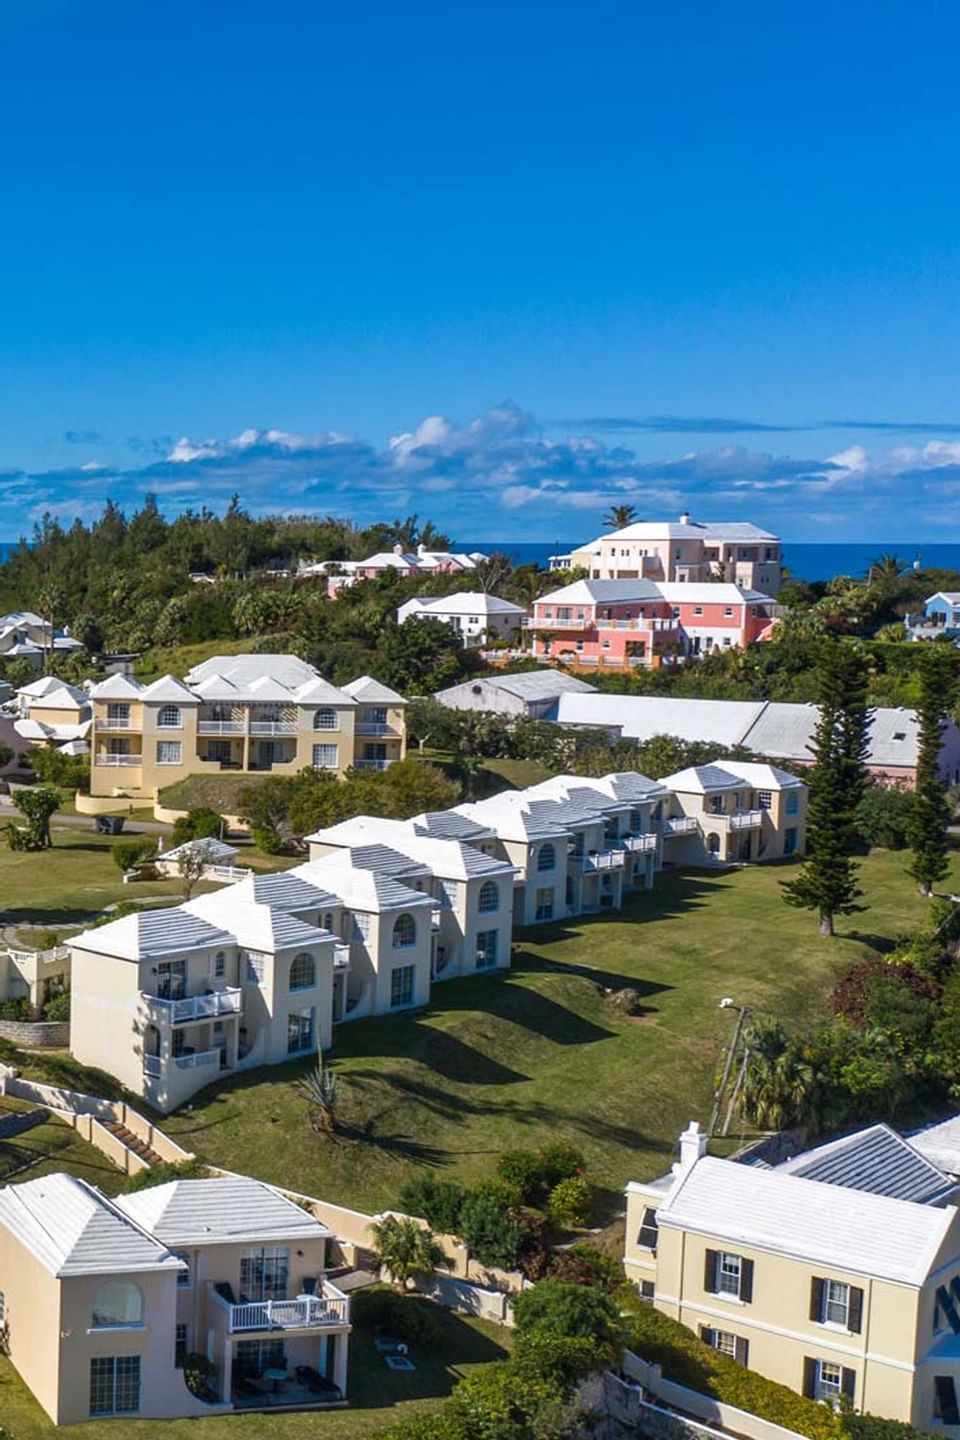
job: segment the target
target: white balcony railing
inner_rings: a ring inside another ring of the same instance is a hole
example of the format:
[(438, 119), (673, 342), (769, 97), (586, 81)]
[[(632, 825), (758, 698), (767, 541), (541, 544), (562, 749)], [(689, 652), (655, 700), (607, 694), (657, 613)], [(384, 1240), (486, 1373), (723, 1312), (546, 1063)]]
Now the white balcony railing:
[(218, 1048), (200, 1052), (184, 1053), (173, 1057), (175, 1066), (180, 1069), (203, 1068), (218, 1066), (220, 1062), (220, 1050)]
[(343, 943), (334, 943), (334, 965), (335, 969), (342, 969), (350, 967), (351, 959), (350, 945)]
[(548, 619), (546, 618), (531, 617), (522, 619), (521, 628), (549, 631), (582, 630), (593, 627), (595, 623), (592, 617), (573, 617)]
[(586, 855), (582, 858), (582, 868), (585, 873), (589, 873), (601, 871), (610, 871), (623, 868), (625, 861), (624, 853), (619, 850), (606, 850)]
[(163, 1024), (174, 1025), (196, 1022), (240, 1013), (243, 1005), (243, 991), (237, 987), (220, 991), (177, 999), (169, 999), (146, 995), (142, 997), (153, 1019)]
[(688, 834), (698, 830), (697, 820), (693, 817), (682, 816), (684, 817), (673, 817), (665, 819), (663, 823), (664, 836)]
[(247, 1333), (261, 1331), (291, 1331), (321, 1328), (340, 1328), (350, 1324), (350, 1299), (324, 1279), (319, 1295), (302, 1295), (290, 1300), (269, 1300), (236, 1304), (228, 1302), (213, 1289), (212, 1294), (219, 1309), (227, 1311), (226, 1323), (229, 1334)]
[(279, 720), (277, 721), (251, 721), (249, 726), (251, 735), (260, 736), (292, 735), (297, 733), (298, 726), (296, 720)]
[(395, 738), (400, 739), (399, 733), (394, 726), (388, 723), (372, 722), (357, 722), (355, 729), (355, 733), (362, 736), (375, 736)]
[(162, 1061), (160, 1056), (148, 1054), (143, 1056), (143, 1067), (145, 1076), (156, 1079), (161, 1078), (162, 1072)]
[(721, 818), (726, 821), (730, 829), (737, 830), (746, 830), (758, 828), (762, 825), (763, 812), (759, 809), (749, 811), (739, 812), (723, 817), (711, 817), (712, 820)]
[(197, 726), (198, 735), (239, 735), (245, 733), (245, 722), (241, 719), (209, 719), (199, 718)]
[(128, 718), (112, 717), (98, 718), (95, 722), (95, 726), (98, 731), (129, 731), (141, 729), (141, 719)]
[(98, 752), (95, 756), (95, 764), (99, 767), (139, 767), (143, 761), (140, 753), (124, 753)]
[(650, 853), (655, 851), (657, 847), (657, 835), (651, 833), (634, 836), (624, 836), (621, 842), (626, 852), (633, 853)]
[(372, 769), (381, 771), (385, 771), (393, 763), (393, 759), (381, 759), (361, 758), (354, 762), (356, 768), (361, 769)]

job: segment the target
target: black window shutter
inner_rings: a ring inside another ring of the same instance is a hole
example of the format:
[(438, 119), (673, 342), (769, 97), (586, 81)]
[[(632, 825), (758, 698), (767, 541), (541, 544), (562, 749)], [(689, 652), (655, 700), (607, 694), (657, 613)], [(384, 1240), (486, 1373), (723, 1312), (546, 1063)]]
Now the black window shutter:
[(946, 1425), (955, 1425), (960, 1424), (960, 1411), (958, 1407), (955, 1383), (952, 1376), (937, 1376), (934, 1381), (936, 1402), (935, 1411), (936, 1416)]
[(848, 1327), (851, 1332), (859, 1334), (862, 1329), (862, 1322), (864, 1291), (858, 1287), (851, 1286), (849, 1292)]
[(843, 1367), (841, 1374), (841, 1389), (843, 1396), (852, 1402), (855, 1395), (856, 1373), (852, 1368)]
[(753, 1295), (754, 1263), (751, 1259), (741, 1259), (741, 1268), (739, 1299), (747, 1304), (752, 1301)]
[(747, 1339), (740, 1337), (736, 1337), (736, 1343), (735, 1360), (745, 1368), (748, 1368), (748, 1359), (749, 1347)]
[(705, 1265), (704, 1288), (708, 1293), (717, 1293), (717, 1277), (719, 1261), (719, 1252), (707, 1249), (705, 1256)]
[(808, 1398), (815, 1399), (816, 1395), (817, 1361), (810, 1357), (805, 1357), (803, 1364), (803, 1395)]
[(701, 1341), (712, 1348), (715, 1348), (715, 1330), (709, 1327), (701, 1326), (699, 1333)]
[(814, 1276), (811, 1280), (810, 1311), (810, 1320), (815, 1323), (822, 1323), (824, 1316), (824, 1299), (825, 1283), (821, 1278)]

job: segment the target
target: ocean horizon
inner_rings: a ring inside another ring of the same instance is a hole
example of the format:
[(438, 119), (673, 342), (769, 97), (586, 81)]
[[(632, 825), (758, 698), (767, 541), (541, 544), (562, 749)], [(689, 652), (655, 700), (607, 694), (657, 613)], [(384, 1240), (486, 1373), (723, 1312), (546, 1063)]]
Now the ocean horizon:
[[(949, 543), (899, 542), (843, 543), (796, 543), (785, 541), (783, 545), (785, 567), (793, 578), (809, 581), (826, 580), (838, 575), (860, 578), (865, 576), (872, 562), (881, 554), (896, 554), (907, 568), (960, 570), (960, 541)], [(545, 568), (551, 555), (567, 553), (585, 541), (554, 542), (462, 541), (458, 539), (453, 548), (465, 552), (477, 551), (506, 553), (516, 564), (536, 564)], [(18, 542), (0, 542), (0, 564), (17, 548)]]

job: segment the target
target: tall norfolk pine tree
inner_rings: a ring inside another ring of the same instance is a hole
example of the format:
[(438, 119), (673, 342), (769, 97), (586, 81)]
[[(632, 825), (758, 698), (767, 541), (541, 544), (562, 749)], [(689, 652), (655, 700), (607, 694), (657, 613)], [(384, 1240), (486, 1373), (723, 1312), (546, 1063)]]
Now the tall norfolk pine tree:
[(912, 853), (907, 872), (917, 881), (920, 894), (931, 896), (934, 883), (945, 879), (949, 871), (947, 832), (950, 814), (945, 787), (939, 779), (938, 765), (943, 723), (957, 696), (958, 681), (956, 652), (950, 647), (936, 643), (927, 643), (920, 659), (920, 697), (917, 709), (918, 735), (918, 755), (914, 803), (907, 834)]
[(867, 748), (867, 665), (862, 653), (849, 642), (826, 641), (820, 655), (817, 672), (819, 716), (812, 747), (814, 762), (809, 775), (810, 794), (807, 821), (807, 857), (796, 880), (783, 885), (783, 898), (791, 905), (818, 911), (821, 935), (832, 936), (836, 914), (849, 914), (858, 908), (857, 866), (852, 858), (857, 847), (856, 810), (867, 780), (864, 762)]

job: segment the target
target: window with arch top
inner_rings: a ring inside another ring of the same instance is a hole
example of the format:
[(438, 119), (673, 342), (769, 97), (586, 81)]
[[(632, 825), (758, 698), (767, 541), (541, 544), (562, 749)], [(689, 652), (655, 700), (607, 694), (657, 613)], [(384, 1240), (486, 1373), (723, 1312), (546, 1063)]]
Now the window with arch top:
[(313, 729), (318, 731), (338, 729), (338, 721), (337, 712), (331, 707), (321, 707), (314, 712), (313, 723)]
[(290, 991), (302, 990), (312, 988), (316, 982), (316, 968), (313, 956), (306, 952), (296, 955), (291, 963), (289, 979), (289, 987)]
[(180, 708), (175, 705), (164, 705), (158, 710), (157, 722), (158, 728), (169, 729), (177, 729), (182, 728), (182, 716)]
[(138, 1286), (129, 1282), (111, 1280), (101, 1286), (95, 1296), (92, 1309), (92, 1328), (112, 1328), (143, 1325), (143, 1296)]
[(486, 881), (480, 888), (478, 899), (478, 908), (480, 912), (487, 913), (499, 910), (499, 889), (496, 883), (492, 881)]
[(416, 928), (413, 916), (405, 912), (397, 918), (393, 928), (393, 948), (408, 948), (414, 945), (416, 941)]
[(539, 871), (546, 871), (555, 869), (556, 865), (556, 855), (555, 846), (550, 841), (541, 846), (538, 856), (537, 867)]

